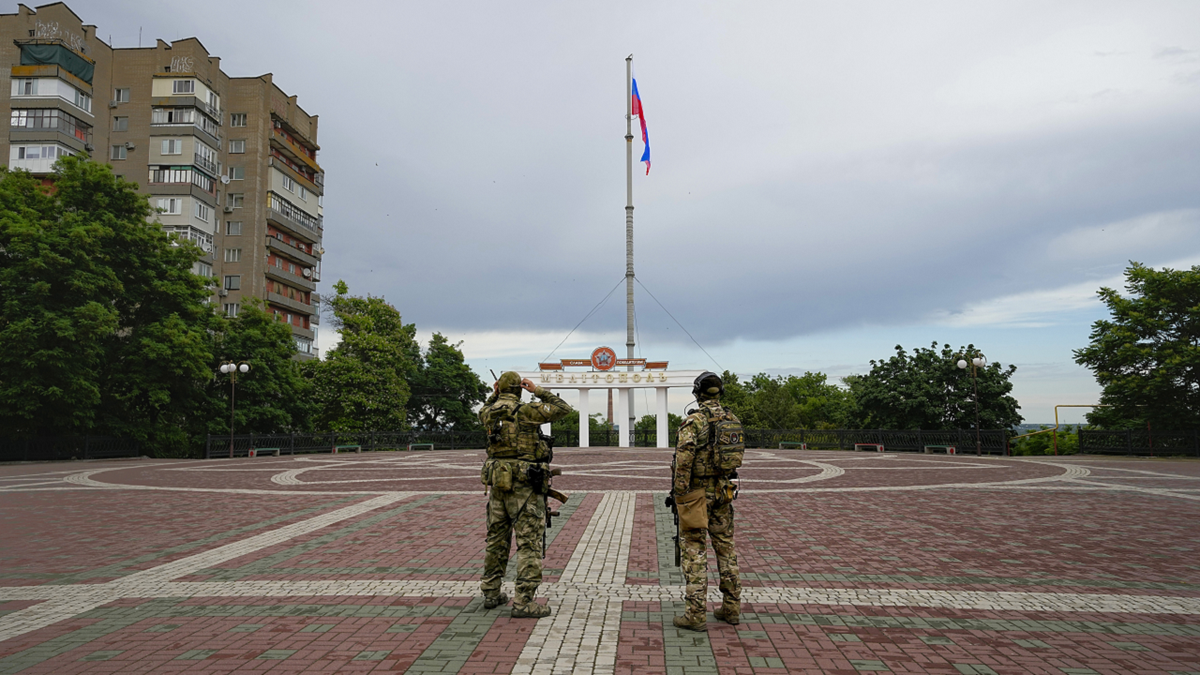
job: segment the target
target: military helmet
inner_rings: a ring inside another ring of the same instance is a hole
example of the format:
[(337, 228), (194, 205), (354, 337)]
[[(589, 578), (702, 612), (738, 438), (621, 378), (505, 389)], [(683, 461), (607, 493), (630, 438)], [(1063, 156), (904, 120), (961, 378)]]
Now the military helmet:
[(502, 392), (515, 390), (520, 391), (522, 379), (519, 374), (513, 371), (507, 371), (502, 373), (498, 380), (498, 389)]
[(710, 371), (706, 371), (695, 379), (692, 392), (695, 397), (699, 398), (703, 396), (712, 397), (721, 395), (724, 391), (723, 383), (720, 376)]

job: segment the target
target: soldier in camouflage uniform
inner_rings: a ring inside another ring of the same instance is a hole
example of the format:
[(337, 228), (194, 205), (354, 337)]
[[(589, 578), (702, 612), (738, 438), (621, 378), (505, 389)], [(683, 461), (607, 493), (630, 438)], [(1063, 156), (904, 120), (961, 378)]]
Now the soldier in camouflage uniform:
[[(561, 419), (574, 410), (551, 392), (510, 371), (502, 374), (480, 412), (480, 419), (489, 436), (488, 456), (480, 478), (490, 489), (488, 508), (485, 565), (481, 583), (486, 608), (490, 609), (507, 603), (509, 598), (500, 591), (509, 558), (511, 539), (515, 530), (518, 563), (512, 616), (516, 618), (538, 618), (550, 615), (549, 607), (532, 600), (542, 579), (542, 549), (545, 531), (545, 490), (548, 484), (550, 454), (548, 446), (540, 438), (538, 426)], [(521, 389), (531, 392), (540, 401), (521, 404)]]
[(734, 541), (734, 511), (732, 502), (735, 494), (735, 487), (731, 479), (715, 468), (715, 459), (710, 442), (710, 419), (718, 416), (724, 411), (719, 401), (724, 385), (716, 374), (707, 372), (697, 378), (693, 390), (700, 407), (690, 414), (679, 429), (673, 468), (673, 494), (677, 498), (689, 492), (703, 488), (705, 492), (708, 522), (708, 529), (685, 530), (681, 532), (681, 565), (686, 584), (685, 597), (687, 608), (685, 614), (674, 618), (674, 626), (699, 631), (706, 631), (707, 560), (706, 551), (706, 532), (716, 555), (723, 601), (714, 616), (733, 625), (739, 624), (741, 587)]

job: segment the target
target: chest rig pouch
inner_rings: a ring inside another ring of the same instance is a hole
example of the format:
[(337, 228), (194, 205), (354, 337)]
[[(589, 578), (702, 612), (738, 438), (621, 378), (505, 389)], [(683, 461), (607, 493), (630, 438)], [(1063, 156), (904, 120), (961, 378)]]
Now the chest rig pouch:
[(517, 413), (521, 406), (520, 402), (510, 401), (499, 401), (491, 407), (486, 429), (488, 436), (488, 459), (512, 459), (518, 457), (519, 433), (519, 425), (517, 417)]

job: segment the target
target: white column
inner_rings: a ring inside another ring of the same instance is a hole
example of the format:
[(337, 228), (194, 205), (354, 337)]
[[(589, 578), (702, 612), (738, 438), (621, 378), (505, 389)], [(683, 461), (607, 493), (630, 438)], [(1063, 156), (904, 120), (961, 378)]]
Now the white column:
[(629, 439), (629, 414), (631, 399), (629, 388), (617, 388), (618, 396), (614, 413), (614, 420), (620, 424), (619, 442), (618, 447), (626, 448), (630, 446)]
[(590, 438), (589, 437), (589, 389), (583, 388), (578, 390), (579, 396), (578, 404), (579, 420), (579, 447), (584, 448), (589, 447)]
[(669, 434), (668, 387), (656, 387), (656, 426), (657, 436), (656, 445), (661, 448), (670, 447), (669, 442)]

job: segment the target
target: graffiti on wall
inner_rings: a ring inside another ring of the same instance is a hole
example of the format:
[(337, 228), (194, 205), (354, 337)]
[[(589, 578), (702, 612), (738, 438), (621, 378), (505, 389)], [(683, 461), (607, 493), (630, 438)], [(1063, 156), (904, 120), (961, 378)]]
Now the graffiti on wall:
[(34, 37), (38, 39), (58, 39), (63, 41), (68, 47), (81, 53), (86, 53), (86, 49), (83, 36), (71, 32), (60, 28), (58, 22), (36, 20), (35, 25)]
[(173, 57), (171, 64), (171, 72), (175, 72), (190, 73), (194, 72), (194, 61), (192, 57), (188, 56), (182, 56), (178, 57)]

